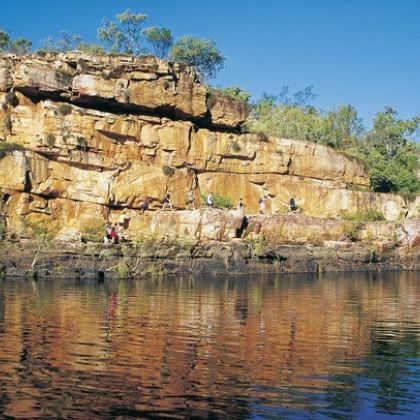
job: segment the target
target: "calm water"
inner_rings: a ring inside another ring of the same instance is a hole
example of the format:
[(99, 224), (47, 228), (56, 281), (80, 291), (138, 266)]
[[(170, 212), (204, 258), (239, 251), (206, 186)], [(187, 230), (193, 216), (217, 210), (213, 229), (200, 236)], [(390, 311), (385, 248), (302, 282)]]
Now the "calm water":
[(310, 276), (278, 276), (195, 278), (181, 277), (132, 281), (92, 282), (79, 283), (60, 279), (40, 281), (0, 279), (0, 417), (129, 418), (174, 417), (249, 418), (383, 418), (401, 416), (420, 419), (420, 273), (393, 273), (380, 275), (358, 274), (334, 274), (318, 278)]

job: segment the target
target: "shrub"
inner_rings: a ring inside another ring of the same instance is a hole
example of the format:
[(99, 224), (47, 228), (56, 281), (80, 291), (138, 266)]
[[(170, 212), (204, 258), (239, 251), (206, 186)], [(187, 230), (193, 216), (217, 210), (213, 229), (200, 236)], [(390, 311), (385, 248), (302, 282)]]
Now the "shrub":
[(16, 150), (24, 150), (23, 146), (19, 144), (15, 143), (0, 142), (0, 159), (4, 157), (7, 154)]
[(59, 113), (63, 116), (65, 116), (71, 114), (72, 110), (71, 106), (68, 104), (63, 103), (65, 104), (60, 104), (58, 108)]
[(251, 255), (251, 258), (256, 259), (261, 257), (265, 255), (266, 251), (266, 242), (265, 237), (261, 234), (259, 234), (254, 236), (247, 239), (247, 240)]
[(10, 134), (11, 132), (12, 126), (12, 122), (11, 118), (9, 114), (5, 114), (3, 118), (2, 125), (2, 129), (4, 134)]
[(63, 85), (67, 85), (71, 84), (72, 78), (73, 78), (73, 74), (68, 71), (60, 69), (59, 69), (55, 71), (54, 76), (57, 82)]
[(79, 136), (78, 138), (77, 136), (77, 146), (79, 150), (86, 151), (88, 150), (88, 145), (87, 140), (83, 137)]
[(53, 148), (55, 145), (56, 138), (55, 137), (52, 133), (50, 133), (46, 135), (45, 140), (49, 148)]
[(102, 242), (104, 234), (105, 228), (105, 224), (103, 221), (95, 220), (86, 221), (86, 225), (82, 228), (81, 233), (81, 242)]
[(162, 168), (162, 170), (165, 176), (170, 177), (171, 177), (175, 174), (175, 170), (172, 168), (166, 165), (165, 164)]
[(131, 276), (131, 270), (127, 263), (126, 262), (122, 262), (118, 264), (116, 268), (118, 275), (119, 278), (122, 279)]
[(5, 103), (13, 107), (17, 106), (19, 102), (17, 97), (14, 91), (12, 90), (10, 90), (6, 95), (5, 99)]
[(345, 226), (343, 231), (344, 239), (351, 240), (349, 241), (355, 242), (359, 240), (359, 234), (361, 229), (361, 225), (359, 224), (353, 224), (351, 225), (347, 225)]
[[(215, 193), (213, 196), (214, 207), (220, 209), (229, 209), (233, 208), (233, 203), (230, 197), (224, 196), (220, 194)], [(208, 203), (207, 202), (207, 196), (203, 194), (201, 194), (201, 198), (204, 204)]]
[(175, 42), (170, 52), (170, 57), (173, 61), (187, 64), (194, 67), (203, 78), (214, 78), (219, 70), (223, 68), (225, 59), (221, 52), (217, 48), (213, 40), (208, 40), (202, 39), (192, 36), (183, 36)]
[(344, 220), (359, 222), (372, 221), (381, 221), (385, 219), (383, 212), (374, 209), (370, 209), (370, 210), (362, 212), (351, 212), (348, 210), (339, 210), (339, 217)]
[(232, 144), (232, 149), (236, 152), (242, 151), (241, 150), (241, 148), (237, 141), (234, 141)]
[(239, 87), (217, 88), (211, 87), (207, 87), (208, 98), (210, 98), (213, 96), (219, 96), (243, 102), (248, 103), (251, 95), (248, 91), (246, 91)]

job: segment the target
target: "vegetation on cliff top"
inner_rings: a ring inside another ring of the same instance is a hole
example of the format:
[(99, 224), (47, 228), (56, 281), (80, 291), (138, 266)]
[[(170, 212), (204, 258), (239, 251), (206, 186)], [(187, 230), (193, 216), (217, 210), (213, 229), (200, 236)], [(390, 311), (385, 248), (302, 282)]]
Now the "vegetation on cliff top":
[[(81, 35), (73, 34), (62, 31), (58, 37), (49, 36), (41, 41), (39, 51), (50, 52), (58, 52), (79, 51), (98, 54), (119, 53), (137, 56), (152, 53), (159, 58), (192, 65), (203, 79), (210, 79), (216, 76), (217, 72), (224, 66), (225, 58), (212, 39), (203, 39), (190, 35), (183, 36), (175, 41), (169, 28), (155, 26), (143, 28), (143, 24), (147, 19), (147, 15), (140, 13), (135, 13), (128, 9), (116, 15), (115, 20), (103, 19), (102, 25), (97, 29), (98, 43), (88, 43), (83, 41)], [(13, 40), (10, 34), (4, 30), (0, 30), (0, 51), (22, 55), (29, 53), (32, 47), (32, 42), (23, 38)]]
[[(415, 194), (420, 192), (420, 184), (417, 174), (420, 169), (420, 147), (415, 137), (420, 127), (420, 116), (406, 120), (400, 119), (397, 112), (391, 106), (376, 114), (373, 121), (373, 129), (365, 130), (355, 108), (350, 105), (343, 105), (328, 111), (322, 111), (309, 104), (316, 97), (311, 86), (290, 95), (289, 88), (283, 87), (279, 95), (264, 94), (259, 100), (252, 104), (252, 112), (243, 128), (245, 131), (286, 138), (299, 139), (326, 145), (336, 149), (345, 155), (360, 159), (369, 167), (372, 190), (379, 192), (391, 192), (407, 194)], [(79, 35), (73, 35), (63, 32), (56, 38), (50, 36), (44, 39), (39, 46), (41, 51), (64, 52), (77, 50), (97, 54), (118, 53), (137, 55), (153, 52), (157, 57), (194, 66), (203, 79), (212, 79), (224, 65), (225, 58), (212, 40), (201, 39), (190, 35), (181, 37), (175, 42), (170, 29), (156, 26), (143, 28), (147, 15), (133, 12), (128, 9), (116, 16), (115, 20), (104, 19), (102, 24), (98, 29), (98, 43), (85, 43)], [(0, 51), (23, 55), (31, 52), (32, 42), (23, 38), (13, 39), (10, 33), (0, 30)], [(209, 100), (214, 93), (248, 103), (250, 99), (250, 93), (238, 87), (208, 89)]]
[(372, 129), (365, 130), (355, 108), (350, 105), (342, 105), (325, 113), (308, 104), (316, 97), (311, 86), (292, 95), (289, 94), (288, 88), (283, 88), (279, 95), (273, 95), (263, 94), (262, 98), (253, 104), (251, 114), (244, 127), (245, 132), (262, 133), (282, 138), (300, 139), (330, 146), (346, 155), (363, 160), (369, 168), (372, 190), (379, 192), (391, 192), (407, 194), (415, 194), (420, 192), (420, 184), (417, 174), (419, 170), (420, 146), (415, 140), (420, 128), (420, 116), (409, 120), (400, 119), (397, 112), (393, 108), (389, 107), (375, 115)]

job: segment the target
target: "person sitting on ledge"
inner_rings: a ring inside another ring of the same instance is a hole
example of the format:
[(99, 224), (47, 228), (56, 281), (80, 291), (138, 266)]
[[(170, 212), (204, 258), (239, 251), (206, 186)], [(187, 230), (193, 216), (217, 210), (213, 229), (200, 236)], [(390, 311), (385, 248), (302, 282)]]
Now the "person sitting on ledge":
[(302, 212), (302, 210), (297, 204), (294, 198), (291, 198), (289, 203), (290, 205), (290, 211), (294, 213), (298, 212)]
[(143, 214), (147, 209), (148, 211), (151, 201), (152, 201), (150, 197), (146, 197), (143, 201), (140, 206), (140, 210)]
[(171, 211), (173, 210), (172, 205), (170, 199), (170, 194), (168, 193), (163, 200), (163, 203), (162, 210), (165, 210), (166, 206), (167, 208), (168, 206)]

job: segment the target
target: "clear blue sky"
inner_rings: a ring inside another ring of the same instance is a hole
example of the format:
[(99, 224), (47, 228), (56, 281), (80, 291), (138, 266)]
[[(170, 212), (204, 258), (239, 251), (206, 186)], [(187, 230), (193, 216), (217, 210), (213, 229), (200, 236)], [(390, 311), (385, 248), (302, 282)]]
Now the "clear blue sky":
[(170, 27), (176, 37), (185, 34), (191, 34), (206, 38), (213, 38), (227, 58), (226, 67), (212, 84), (223, 86), (240, 86), (248, 90), (257, 98), (264, 92), (278, 93), (283, 85), (289, 85), (293, 91), (312, 84), (319, 97), (314, 104), (325, 110), (342, 103), (355, 105), (368, 127), (375, 112), (387, 105), (393, 105), (405, 119), (420, 115), (420, 0), (187, 0), (0, 0), (0, 28), (11, 30), (16, 37), (21, 36), (31, 39), (36, 47), (39, 40), (49, 35), (55, 35), (64, 30), (82, 35), (86, 41), (94, 41), (103, 17), (113, 18), (117, 13), (127, 8), (149, 15), (148, 24)]

